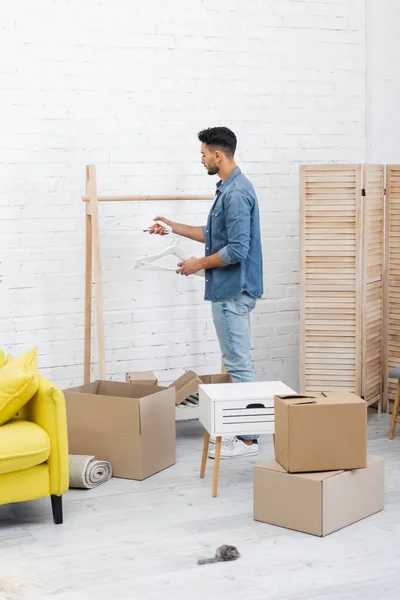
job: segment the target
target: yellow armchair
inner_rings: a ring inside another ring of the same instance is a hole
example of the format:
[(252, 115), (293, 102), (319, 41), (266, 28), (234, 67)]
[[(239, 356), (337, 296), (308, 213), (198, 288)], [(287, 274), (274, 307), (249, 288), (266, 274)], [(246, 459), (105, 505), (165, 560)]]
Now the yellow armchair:
[(26, 405), (22, 407), (14, 418), (0, 426), (0, 505), (37, 499), (51, 495), (54, 524), (63, 523), (62, 494), (69, 490), (69, 466), (66, 409), (64, 395), (56, 386), (43, 377), (39, 377), (38, 391)]

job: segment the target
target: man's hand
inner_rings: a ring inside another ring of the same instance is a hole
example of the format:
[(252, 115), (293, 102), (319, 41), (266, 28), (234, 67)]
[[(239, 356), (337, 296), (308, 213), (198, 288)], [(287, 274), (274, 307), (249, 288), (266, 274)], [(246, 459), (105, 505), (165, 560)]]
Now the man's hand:
[[(148, 230), (150, 234), (166, 235), (169, 233), (164, 226), (158, 223), (156, 223), (151, 226), (150, 225), (149, 230)], [(155, 216), (154, 221), (160, 221), (171, 228), (172, 230), (173, 222), (164, 217), (156, 217)]]
[[(199, 242), (203, 243), (205, 242), (203, 228), (200, 226), (192, 226), (174, 222), (164, 217), (161, 216), (155, 217), (154, 221), (159, 221), (162, 223), (156, 223), (149, 227), (147, 231), (151, 234), (166, 235), (171, 232), (177, 235)], [(164, 224), (170, 228), (169, 232), (163, 224)]]
[(189, 258), (189, 259), (179, 262), (177, 266), (179, 267), (176, 272), (179, 274), (187, 276), (192, 275), (196, 273), (202, 269), (199, 258), (193, 257)]

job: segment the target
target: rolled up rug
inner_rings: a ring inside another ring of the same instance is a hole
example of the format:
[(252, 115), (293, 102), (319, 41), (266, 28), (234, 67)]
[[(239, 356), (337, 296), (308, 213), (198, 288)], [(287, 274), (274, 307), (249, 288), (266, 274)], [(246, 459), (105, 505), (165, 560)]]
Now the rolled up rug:
[(110, 463), (106, 461), (96, 460), (94, 456), (82, 455), (69, 455), (70, 483), (69, 488), (91, 489), (109, 480), (112, 476), (112, 467)]

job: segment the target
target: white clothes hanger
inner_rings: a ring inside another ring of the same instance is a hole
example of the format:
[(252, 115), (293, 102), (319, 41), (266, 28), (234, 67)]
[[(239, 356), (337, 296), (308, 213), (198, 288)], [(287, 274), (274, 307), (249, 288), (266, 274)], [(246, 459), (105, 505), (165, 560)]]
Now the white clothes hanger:
[[(158, 260), (166, 256), (171, 255), (176, 257), (180, 260), (185, 260), (185, 256), (181, 248), (176, 245), (172, 245), (174, 246), (169, 246), (162, 251), (158, 253), (151, 255), (146, 256), (136, 259), (133, 263), (133, 269), (141, 269), (159, 271), (165, 271), (176, 272), (176, 268), (169, 267), (162, 265), (153, 264)], [(195, 275), (204, 276), (204, 272), (203, 270), (196, 273)]]
[[(118, 228), (118, 231), (129, 231), (131, 230), (143, 232), (147, 232), (149, 231), (149, 227), (148, 226), (140, 227), (132, 225), (125, 223), (122, 227), (122, 222), (118, 222), (112, 226), (111, 229), (115, 229)], [(165, 231), (164, 235), (167, 235), (172, 233), (172, 228), (161, 223), (156, 223), (165, 227)]]

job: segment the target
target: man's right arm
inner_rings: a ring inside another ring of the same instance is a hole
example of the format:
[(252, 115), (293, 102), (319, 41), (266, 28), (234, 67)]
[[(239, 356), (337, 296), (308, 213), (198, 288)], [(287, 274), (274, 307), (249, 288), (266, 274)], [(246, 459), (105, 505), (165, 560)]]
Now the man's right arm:
[[(204, 233), (202, 226), (192, 226), (184, 224), (177, 223), (169, 220), (164, 217), (157, 217), (153, 220), (163, 223), (171, 228), (173, 233), (192, 240), (203, 243), (205, 242)], [(156, 223), (149, 228), (150, 234), (166, 235), (165, 227), (163, 225)]]

